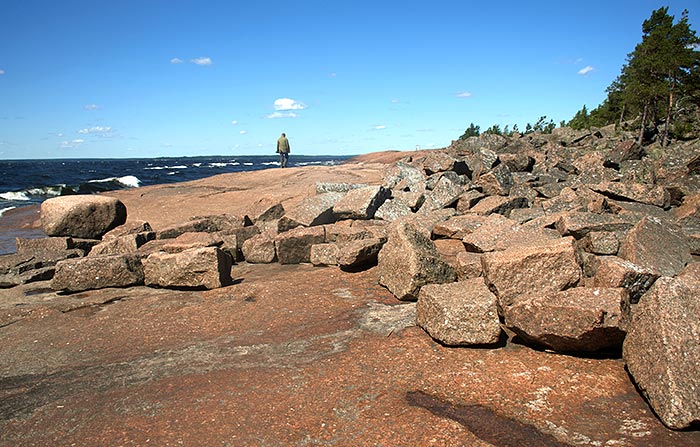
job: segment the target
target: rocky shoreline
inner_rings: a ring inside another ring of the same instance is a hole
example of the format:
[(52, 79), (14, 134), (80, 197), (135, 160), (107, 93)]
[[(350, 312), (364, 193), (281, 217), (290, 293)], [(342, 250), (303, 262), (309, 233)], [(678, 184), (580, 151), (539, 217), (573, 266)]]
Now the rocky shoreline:
[[(271, 402), (263, 397), (249, 408), (251, 422), (238, 431), (232, 428), (242, 415), (229, 409), (220, 437), (197, 430), (145, 430), (162, 442), (176, 439), (229, 439), (228, 445), (366, 445), (426, 444), (432, 440), (442, 445), (696, 445), (700, 408), (698, 262), (700, 231), (700, 142), (692, 141), (664, 148), (636, 146), (632, 136), (608, 128), (582, 132), (558, 128), (553, 135), (533, 134), (511, 138), (489, 135), (456, 142), (444, 150), (368, 155), (346, 165), (232, 174), (189, 183), (121, 191), (94, 198), (56, 198), (42, 206), (41, 226), (51, 237), (36, 241), (18, 240), (18, 253), (3, 257), (2, 329), (8, 342), (0, 368), (10, 404), (0, 408), (1, 426), (13, 434), (14, 446), (22, 439), (47, 439), (28, 428), (45, 416), (58, 397), (43, 400), (28, 391), (43, 383), (59, 385), (49, 374), (79, 370), (71, 358), (44, 363), (35, 358), (18, 368), (29, 352), (49, 358), (64, 355), (59, 348), (23, 345), (33, 331), (72, 326), (63, 316), (89, 310), (88, 327), (107, 312), (106, 327), (159, 325), (127, 334), (132, 343), (144, 343), (177, 317), (170, 312), (154, 317), (154, 307), (174, 299), (193, 309), (182, 329), (196, 334), (192, 340), (177, 338), (180, 349), (196, 349), (169, 367), (151, 369), (149, 377), (126, 385), (122, 400), (142, 385), (166, 406), (175, 400), (153, 389), (163, 380), (188, 381), (199, 375), (227, 375), (238, 384), (245, 370), (284, 375), (290, 390), (305, 382), (299, 395), (276, 390), (275, 400), (312, 406), (323, 396), (343, 395), (322, 413), (341, 431), (332, 436), (312, 426), (317, 413), (304, 411), (294, 423), (263, 415)], [(138, 355), (116, 348), (129, 365), (172, 345), (172, 340), (147, 345)], [(381, 407), (392, 419), (390, 432), (380, 435), (370, 415)], [(398, 431), (398, 427), (427, 412), (432, 423)], [(84, 337), (99, 337), (103, 349), (121, 342), (86, 329)], [(242, 310), (250, 330), (224, 324)], [(149, 417), (166, 425), (175, 415), (156, 409)], [(335, 365), (322, 374), (300, 357)], [(74, 396), (84, 396), (88, 380), (78, 374)], [(101, 372), (104, 391), (110, 394), (115, 385), (110, 374)], [(286, 348), (262, 341), (267, 334), (288, 340)], [(253, 361), (249, 367), (233, 366), (231, 354), (246, 351), (238, 360)], [(81, 361), (95, 365), (110, 362), (95, 352)], [(266, 318), (278, 302), (290, 314)], [(266, 436), (260, 429), (261, 416), (278, 434)], [(175, 373), (192, 361), (210, 366)], [(364, 395), (384, 396), (358, 405), (360, 387)], [(214, 346), (197, 349), (204, 333)], [(217, 397), (230, 405), (242, 404), (239, 398)], [(93, 428), (80, 425), (78, 431), (94, 438)], [(105, 438), (136, 442), (133, 434)], [(370, 380), (364, 367), (383, 370)], [(85, 403), (77, 412), (84, 415), (95, 403)], [(99, 431), (114, 429), (110, 422), (102, 420)], [(263, 379), (248, 386), (275, 387)], [(56, 439), (76, 439), (61, 430)], [(333, 373), (348, 384), (333, 384)], [(134, 308), (144, 310), (148, 317), (132, 314)], [(233, 435), (249, 440), (242, 444), (231, 440)], [(113, 411), (112, 401), (98, 400)], [(230, 383), (219, 376), (219, 387)]]

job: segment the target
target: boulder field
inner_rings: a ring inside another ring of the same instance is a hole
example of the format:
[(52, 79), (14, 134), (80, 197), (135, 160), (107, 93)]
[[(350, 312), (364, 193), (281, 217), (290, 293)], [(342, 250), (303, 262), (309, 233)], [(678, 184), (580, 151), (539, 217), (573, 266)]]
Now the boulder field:
[(442, 150), (370, 154), (343, 165), (227, 174), (193, 182), (133, 189), (94, 196), (57, 197), (42, 204), (40, 224), (48, 238), (17, 240), (17, 253), (0, 257), (0, 354), (0, 427), (10, 445), (131, 445), (416, 445), (687, 446), (700, 444), (700, 262), (700, 141), (638, 147), (631, 136), (608, 128), (582, 132), (563, 128), (550, 135), (482, 136), (456, 142)]

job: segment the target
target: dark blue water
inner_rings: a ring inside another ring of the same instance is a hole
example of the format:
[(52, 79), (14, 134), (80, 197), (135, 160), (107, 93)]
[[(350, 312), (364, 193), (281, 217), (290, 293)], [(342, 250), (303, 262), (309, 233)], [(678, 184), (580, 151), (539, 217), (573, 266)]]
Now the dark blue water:
[[(279, 167), (278, 156), (202, 156), (190, 157), (138, 159), (67, 159), (45, 160), (0, 160), (0, 216), (7, 210), (33, 204), (38, 204), (51, 197), (73, 194), (88, 194), (111, 190), (130, 188), (159, 184), (189, 181), (224, 173), (257, 170)], [(342, 163), (348, 156), (297, 156), (290, 157), (289, 166), (322, 165), (332, 165)]]

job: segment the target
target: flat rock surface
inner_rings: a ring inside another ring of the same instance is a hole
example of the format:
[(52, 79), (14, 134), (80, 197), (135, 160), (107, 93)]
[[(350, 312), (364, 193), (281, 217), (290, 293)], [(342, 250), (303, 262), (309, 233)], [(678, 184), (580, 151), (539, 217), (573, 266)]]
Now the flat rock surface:
[[(0, 446), (25, 446), (379, 446), (700, 446), (700, 431), (670, 431), (657, 419), (632, 383), (621, 360), (579, 358), (534, 350), (508, 341), (496, 349), (447, 348), (432, 340), (424, 331), (413, 325), (416, 304), (403, 304), (378, 284), (377, 267), (351, 274), (334, 267), (245, 263), (232, 266), (233, 285), (205, 292), (145, 288), (105, 289), (62, 296), (50, 290), (46, 281), (0, 290)], [(265, 196), (277, 198), (287, 207), (314, 189), (316, 180), (371, 184), (381, 181), (383, 167), (364, 160), (363, 164), (332, 167), (295, 168), (218, 176), (199, 181), (109, 193), (126, 203), (130, 219), (146, 220), (156, 229), (182, 222), (193, 216), (226, 213), (242, 215), (250, 202)], [(36, 211), (26, 211), (25, 218), (37, 219)]]

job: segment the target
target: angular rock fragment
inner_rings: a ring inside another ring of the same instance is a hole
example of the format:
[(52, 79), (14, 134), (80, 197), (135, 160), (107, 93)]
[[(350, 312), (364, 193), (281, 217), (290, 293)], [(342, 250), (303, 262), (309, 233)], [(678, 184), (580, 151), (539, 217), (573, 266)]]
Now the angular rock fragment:
[(425, 199), (419, 210), (420, 213), (432, 212), (433, 211), (448, 207), (456, 202), (466, 189), (464, 185), (459, 181), (446, 175), (442, 175), (434, 186), (431, 191), (425, 193)]
[(527, 206), (527, 199), (523, 197), (514, 197), (498, 196), (494, 195), (485, 198), (481, 200), (468, 211), (471, 213), (486, 215), (497, 213), (508, 217), (511, 211), (517, 208), (522, 208)]
[(487, 345), (496, 343), (500, 340), (501, 330), (495, 296), (485, 285), (481, 277), (460, 282), (443, 284), (429, 284), (422, 287), (420, 291), (416, 311), (416, 322), (421, 327), (433, 338), (449, 346)]
[(511, 172), (524, 172), (531, 171), (535, 161), (533, 158), (526, 154), (520, 153), (516, 153), (512, 154), (508, 153), (503, 153), (498, 155), (500, 160)]
[(169, 253), (176, 253), (196, 248), (213, 247), (220, 246), (223, 242), (220, 236), (216, 233), (194, 232), (186, 232), (164, 244), (162, 248), (165, 251)]
[(245, 216), (242, 217), (233, 215), (216, 215), (212, 216), (194, 217), (189, 221), (176, 224), (165, 228), (157, 232), (157, 239), (173, 239), (187, 232), (195, 232), (213, 233), (218, 232), (229, 233), (233, 233), (243, 228), (251, 225), (250, 220)]
[(246, 214), (246, 216), (254, 225), (262, 222), (267, 222), (277, 220), (283, 216), (285, 211), (283, 205), (278, 201), (268, 198), (263, 198), (254, 202)]
[(366, 186), (368, 187), (357, 188), (350, 191), (342, 198), (335, 203), (333, 207), (333, 212), (338, 220), (349, 219), (372, 219), (378, 209), (390, 195), (390, 191), (381, 186)]
[(265, 234), (258, 234), (246, 240), (242, 245), (242, 254), (246, 262), (253, 263), (273, 263), (276, 259), (276, 249), (274, 239)]
[(625, 333), (619, 327), (622, 317), (621, 304), (627, 292), (621, 288), (587, 288), (577, 287), (562, 291), (552, 291), (537, 295), (532, 295), (507, 308), (504, 312), (505, 323), (507, 327), (527, 341), (562, 352), (593, 352), (603, 350), (615, 350), (621, 348)]
[(453, 268), (441, 260), (440, 256), (431, 240), (412, 225), (405, 222), (398, 222), (393, 225), (386, 243), (378, 254), (378, 267), (379, 283), (385, 287), (400, 300), (413, 301), (417, 299), (420, 288), (426, 284), (453, 282), (456, 276)]
[(152, 254), (142, 261), (146, 285), (167, 288), (196, 288), (213, 289), (232, 284), (231, 273), (231, 258), (219, 248), (212, 247), (196, 248), (173, 254), (158, 252)]
[(329, 192), (305, 198), (295, 206), (291, 207), (278, 221), (278, 231), (282, 233), (296, 227), (303, 226), (307, 227), (326, 224), (334, 222), (336, 218), (333, 212), (333, 208), (338, 201), (343, 197), (345, 193), (333, 192)]
[(422, 171), (418, 168), (410, 165), (404, 162), (397, 162), (396, 164), (388, 168), (384, 176), (384, 183), (386, 187), (394, 191), (399, 190), (418, 192), (423, 192), (425, 189), (425, 177)]
[(323, 243), (319, 244), (315, 244), (311, 247), (310, 254), (310, 262), (315, 266), (323, 266), (338, 265), (338, 261), (340, 254), (340, 249), (336, 243)]
[(604, 182), (590, 187), (591, 189), (613, 199), (639, 202), (655, 206), (666, 209), (670, 206), (670, 196), (667, 190), (661, 186), (636, 183)]
[(41, 206), (41, 223), (43, 231), (50, 236), (66, 236), (91, 239), (98, 239), (108, 231), (126, 222), (127, 212), (126, 208), (122, 202), (115, 198), (96, 195), (73, 195), (50, 198), (43, 202)]
[(393, 199), (389, 199), (384, 202), (377, 210), (374, 216), (377, 219), (388, 221), (393, 221), (403, 216), (409, 215), (413, 212), (411, 208), (407, 205), (398, 201)]
[(645, 217), (634, 226), (627, 234), (619, 249), (619, 256), (640, 266), (659, 273), (660, 275), (671, 276), (675, 275), (681, 271), (685, 265), (692, 261), (692, 257), (688, 243), (678, 232), (673, 231), (653, 218)]
[(604, 256), (598, 258), (596, 271), (593, 277), (593, 284), (595, 287), (614, 288), (623, 288), (628, 291), (630, 303), (635, 304), (639, 301), (640, 297), (650, 288), (660, 275), (652, 270), (645, 268), (615, 256)]
[(95, 256), (65, 260), (57, 263), (55, 273), (51, 282), (51, 288), (61, 291), (74, 292), (112, 287), (126, 287), (144, 284), (144, 273), (140, 258), (134, 255), (110, 255), (108, 256)]
[(16, 252), (18, 255), (29, 254), (33, 254), (37, 252), (55, 252), (67, 250), (75, 248), (75, 245), (73, 239), (69, 237), (49, 237), (30, 239), (18, 237), (16, 240)]
[(473, 207), (481, 200), (487, 196), (477, 189), (470, 189), (465, 192), (458, 198), (456, 206), (456, 210), (460, 213), (464, 213), (468, 211)]
[(584, 251), (598, 255), (616, 255), (618, 251), (620, 243), (615, 233), (607, 231), (590, 231), (585, 237), (581, 239), (579, 245)]
[(115, 238), (132, 234), (142, 233), (155, 231), (148, 222), (139, 220), (133, 221), (128, 221), (122, 225), (118, 226), (104, 234), (102, 237), (102, 241), (107, 241)]
[(483, 271), (481, 258), (481, 254), (464, 251), (457, 255), (455, 268), (458, 281), (463, 281), (467, 279), (475, 278), (483, 276)]
[(612, 232), (627, 231), (635, 224), (629, 219), (621, 218), (613, 214), (600, 214), (580, 211), (578, 212), (572, 212), (562, 215), (556, 223), (556, 228), (562, 236), (572, 236), (579, 240), (590, 232), (597, 232), (601, 231)]
[(315, 227), (299, 227), (280, 234), (275, 239), (276, 248), (278, 259), (281, 264), (291, 264), (306, 263), (310, 262), (310, 257), (311, 247), (316, 244), (320, 244), (325, 242), (325, 229), (320, 225)]
[(485, 216), (470, 214), (465, 214), (463, 215), (456, 215), (451, 217), (444, 221), (436, 223), (432, 231), (432, 235), (437, 238), (443, 238), (462, 239), (467, 235), (476, 230), (489, 221)]
[(486, 195), (500, 195), (505, 196), (509, 194), (513, 184), (513, 180), (512, 173), (505, 164), (500, 164), (488, 172), (480, 176), (476, 183)]
[(354, 269), (364, 266), (376, 264), (378, 254), (384, 244), (383, 240), (376, 238), (371, 238), (346, 243), (339, 247), (339, 253), (337, 262), (341, 269)]
[(683, 429), (700, 422), (700, 376), (698, 368), (700, 364), (700, 350), (697, 345), (700, 338), (700, 283), (689, 278), (678, 278), (662, 277), (644, 294), (635, 308), (623, 347), (623, 355), (627, 368), (640, 390), (663, 423), (671, 429)]
[(95, 245), (92, 248), (88, 254), (88, 256), (97, 256), (112, 255), (134, 253), (138, 250), (138, 248), (150, 241), (155, 239), (156, 233), (152, 231), (148, 232), (127, 234), (120, 236), (112, 236), (105, 241)]
[(536, 295), (552, 292), (557, 292), (576, 285), (582, 276), (581, 268), (577, 262), (575, 240), (570, 237), (565, 238), (542, 241), (529, 245), (515, 247), (502, 251), (487, 253), (482, 256), (482, 265), (486, 284), (495, 292), (499, 299), (499, 306), (503, 309), (507, 309), (530, 295)]

